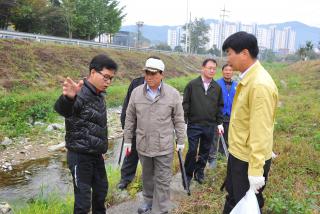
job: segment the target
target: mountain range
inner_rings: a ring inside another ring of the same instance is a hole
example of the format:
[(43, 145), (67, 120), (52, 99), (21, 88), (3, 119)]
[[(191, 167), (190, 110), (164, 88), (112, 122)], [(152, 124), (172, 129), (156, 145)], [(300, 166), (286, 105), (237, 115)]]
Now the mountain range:
[[(296, 48), (306, 43), (306, 41), (312, 41), (315, 46), (320, 42), (320, 28), (316, 27), (313, 27), (297, 21), (290, 21), (292, 22), (277, 23), (271, 24), (259, 25), (259, 27), (264, 27), (268, 28), (270, 26), (276, 26), (277, 29), (282, 29), (285, 27), (291, 27), (296, 33), (296, 39), (295, 43)], [(167, 43), (167, 33), (168, 29), (174, 29), (178, 26), (171, 26), (167, 25), (161, 26), (144, 25), (141, 29), (142, 35), (146, 38), (150, 40), (154, 44), (163, 43)], [(137, 25), (128, 25), (126, 26), (122, 26), (120, 30), (132, 32), (137, 32)], [(206, 22), (208, 24), (215, 22), (219, 22), (218, 20), (212, 19), (207, 19)]]

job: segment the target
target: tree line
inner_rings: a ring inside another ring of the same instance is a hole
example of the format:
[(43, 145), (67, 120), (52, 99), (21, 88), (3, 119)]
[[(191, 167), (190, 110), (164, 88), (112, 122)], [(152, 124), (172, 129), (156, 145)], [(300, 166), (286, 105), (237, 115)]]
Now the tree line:
[(15, 30), (22, 32), (35, 33), (57, 36), (90, 40), (99, 37), (103, 34), (113, 34), (119, 31), (122, 21), (126, 14), (124, 14), (124, 7), (119, 7), (119, 1), (115, 0), (0, 0), (0, 29), (7, 29), (11, 24)]

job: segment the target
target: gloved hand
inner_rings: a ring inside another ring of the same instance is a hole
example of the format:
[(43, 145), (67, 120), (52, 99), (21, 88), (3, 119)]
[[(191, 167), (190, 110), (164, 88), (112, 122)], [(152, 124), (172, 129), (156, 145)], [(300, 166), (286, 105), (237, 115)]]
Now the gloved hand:
[(224, 129), (222, 124), (221, 124), (217, 126), (219, 135), (222, 135), (224, 133)]
[(183, 144), (177, 144), (176, 149), (176, 151), (179, 151), (180, 148), (181, 152), (183, 152), (185, 145)]
[(272, 151), (272, 156), (271, 154), (272, 159), (274, 159), (278, 156)]
[(257, 191), (265, 185), (265, 177), (261, 176), (248, 176), (249, 181), (250, 185), (250, 187), (257, 195), (259, 192), (260, 191)]
[(131, 148), (132, 144), (130, 143), (125, 143), (124, 146), (125, 155), (128, 156), (131, 152)]

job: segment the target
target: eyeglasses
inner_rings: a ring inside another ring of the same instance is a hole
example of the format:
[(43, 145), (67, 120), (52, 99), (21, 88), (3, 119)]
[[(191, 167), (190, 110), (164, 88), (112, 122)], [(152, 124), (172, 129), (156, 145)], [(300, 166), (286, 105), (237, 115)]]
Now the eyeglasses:
[(103, 76), (103, 80), (107, 82), (108, 81), (110, 80), (111, 82), (113, 79), (113, 77), (111, 77), (108, 75), (104, 75), (100, 72), (98, 71), (96, 72)]
[(216, 70), (216, 67), (204, 67), (208, 70)]

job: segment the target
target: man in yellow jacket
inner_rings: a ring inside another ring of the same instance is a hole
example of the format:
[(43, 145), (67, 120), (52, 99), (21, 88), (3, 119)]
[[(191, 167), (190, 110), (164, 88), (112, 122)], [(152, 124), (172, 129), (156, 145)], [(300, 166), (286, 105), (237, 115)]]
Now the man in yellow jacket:
[(272, 78), (259, 62), (257, 56), (259, 51), (256, 36), (245, 32), (237, 32), (226, 39), (223, 45), (223, 51), (227, 51), (228, 63), (236, 70), (241, 72), (240, 81), (237, 87), (232, 107), (229, 131), (229, 149), (230, 155), (228, 160), (227, 173), (225, 184), (226, 189), (228, 193), (225, 204), (223, 213), (230, 213), (234, 206), (237, 204), (250, 188), (253, 189), (256, 194), (260, 208), (264, 206), (264, 201), (262, 193), (268, 177), (268, 173), (270, 168), (273, 143), (273, 135), (275, 114), (278, 98), (278, 90)]

